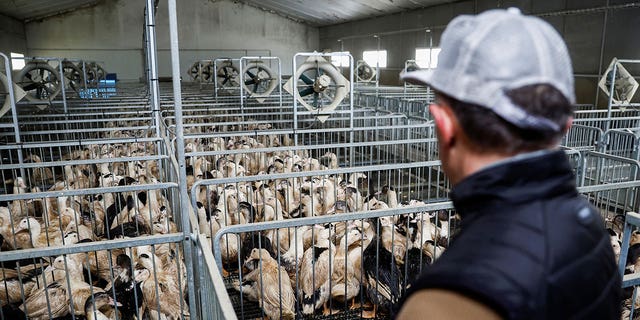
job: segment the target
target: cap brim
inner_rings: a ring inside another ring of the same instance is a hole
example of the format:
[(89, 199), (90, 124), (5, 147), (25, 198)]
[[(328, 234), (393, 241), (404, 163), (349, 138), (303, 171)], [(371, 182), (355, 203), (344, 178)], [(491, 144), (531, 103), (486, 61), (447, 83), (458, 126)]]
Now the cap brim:
[(402, 72), (400, 75), (400, 79), (405, 82), (413, 84), (424, 85), (428, 85), (431, 83), (434, 71), (434, 69), (429, 69), (427, 70), (420, 70), (409, 72)]

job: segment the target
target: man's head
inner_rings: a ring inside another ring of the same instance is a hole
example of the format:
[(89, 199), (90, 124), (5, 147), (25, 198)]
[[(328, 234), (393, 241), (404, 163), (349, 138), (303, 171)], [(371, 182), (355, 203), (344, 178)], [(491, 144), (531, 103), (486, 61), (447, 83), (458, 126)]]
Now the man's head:
[(555, 147), (570, 125), (572, 118), (572, 106), (575, 102), (571, 63), (567, 49), (559, 34), (548, 24), (539, 18), (523, 16), (519, 10), (490, 10), (477, 16), (461, 16), (454, 19), (447, 27), (442, 36), (438, 69), (403, 74), (402, 78), (410, 82), (427, 84), (436, 90), (436, 102), (429, 108), (438, 128), (440, 156), (446, 171), (455, 183), (468, 174), (494, 161), (520, 153)]

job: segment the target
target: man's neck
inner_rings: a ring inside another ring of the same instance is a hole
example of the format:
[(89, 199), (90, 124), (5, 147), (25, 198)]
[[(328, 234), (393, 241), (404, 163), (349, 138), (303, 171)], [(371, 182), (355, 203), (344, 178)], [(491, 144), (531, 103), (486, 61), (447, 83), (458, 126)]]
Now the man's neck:
[(458, 160), (457, 170), (448, 174), (453, 185), (455, 185), (469, 176), (481, 170), (495, 166), (504, 164), (512, 161), (516, 161), (532, 157), (536, 157), (557, 150), (555, 149), (544, 149), (531, 152), (526, 152), (514, 154), (487, 153), (470, 152), (465, 156)]

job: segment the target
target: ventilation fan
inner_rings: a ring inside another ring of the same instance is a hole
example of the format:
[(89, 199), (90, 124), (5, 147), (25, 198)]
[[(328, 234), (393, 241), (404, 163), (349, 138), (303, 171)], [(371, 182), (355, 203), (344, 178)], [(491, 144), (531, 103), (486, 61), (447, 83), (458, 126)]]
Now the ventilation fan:
[(217, 73), (216, 71), (217, 79), (217, 83), (219, 88), (239, 87), (239, 71), (233, 64), (231, 60), (224, 60), (217, 68)]
[(312, 56), (307, 59), (296, 71), (294, 75), (285, 83), (284, 88), (286, 91), (293, 95), (293, 81), (296, 81), (297, 93), (293, 96), (309, 111), (318, 113), (317, 119), (323, 123), (327, 120), (331, 111), (335, 110), (337, 106), (341, 103), (350, 91), (349, 81), (329, 62), (321, 56)]
[(213, 69), (213, 62), (210, 60), (201, 60), (196, 62), (188, 69), (188, 74), (193, 81), (208, 82), (212, 81), (212, 76), (214, 72)]
[(201, 62), (197, 61), (195, 63), (191, 65), (191, 66), (187, 72), (192, 81), (195, 81), (200, 79), (200, 63)]
[(39, 103), (48, 103), (56, 97), (60, 92), (63, 85), (60, 76), (56, 70), (45, 61), (39, 60), (32, 60), (27, 62), (25, 66), (16, 76), (18, 85), (27, 93), (26, 97), (29, 101)]
[(404, 72), (411, 72), (416, 71), (421, 69), (415, 60), (407, 60), (406, 62), (405, 60), (405, 65)]
[[(614, 80), (614, 91), (612, 97), (613, 102), (617, 104), (629, 104), (638, 88), (639, 84), (633, 77), (616, 58), (614, 58), (599, 82), (599, 86), (607, 95), (611, 95), (610, 90), (612, 82)], [(615, 80), (613, 78), (613, 66), (616, 65)]]
[(210, 61), (202, 61), (201, 64), (201, 72), (200, 70), (201, 76), (201, 81), (206, 82), (212, 82), (214, 73), (213, 66), (213, 62), (209, 60)]
[(361, 60), (357, 62), (356, 72), (357, 78), (357, 82), (370, 82), (376, 75), (376, 70), (363, 60)]
[(258, 102), (263, 103), (268, 96), (272, 93), (279, 83), (278, 78), (274, 72), (262, 60), (255, 60), (253, 61), (249, 61), (243, 69), (243, 88), (248, 92), (250, 97), (256, 98)]
[(62, 63), (65, 81), (68, 86), (76, 92), (79, 92), (84, 82), (84, 73), (81, 68), (81, 67), (72, 62), (67, 60), (63, 60)]

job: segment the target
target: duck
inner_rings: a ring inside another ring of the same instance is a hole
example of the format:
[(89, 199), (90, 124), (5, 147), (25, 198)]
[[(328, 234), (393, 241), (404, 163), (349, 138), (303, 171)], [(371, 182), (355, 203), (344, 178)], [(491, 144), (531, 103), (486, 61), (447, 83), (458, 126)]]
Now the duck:
[(270, 256), (267, 250), (254, 248), (244, 264), (251, 271), (242, 278), (242, 283), (236, 283), (235, 288), (251, 300), (261, 302), (262, 308), (266, 316), (270, 319), (280, 319), (291, 320), (295, 319), (295, 297), (289, 276), (284, 268), (278, 265), (277, 261)]
[(114, 239), (122, 237), (136, 237), (150, 234), (151, 230), (144, 219), (141, 215), (135, 215), (132, 220), (133, 221), (128, 221), (118, 225), (111, 229), (105, 234), (105, 238), (110, 239)]
[(22, 301), (22, 294), (28, 297), (35, 285), (35, 281), (31, 281), (38, 275), (38, 272), (42, 269), (38, 268), (34, 268), (29, 270), (24, 270), (18, 271), (14, 269), (0, 268), (0, 306), (4, 306), (10, 304), (18, 303)]
[[(37, 184), (46, 185), (55, 183), (54, 179), (52, 171), (51, 173), (51, 168), (47, 167), (42, 167), (38, 168), (33, 168), (32, 174), (30, 176), (32, 185)], [(27, 163), (42, 163), (42, 158), (36, 154), (30, 154), (25, 157), (24, 162)]]
[(300, 261), (305, 251), (305, 238), (308, 238), (307, 233), (313, 230), (313, 228), (309, 226), (302, 226), (295, 228), (294, 233), (292, 237), (290, 237), (290, 242), (288, 245), (288, 249), (285, 253), (281, 255), (281, 264), (283, 264), (288, 271), (295, 273), (295, 271), (298, 267)]
[[(345, 303), (357, 296), (360, 290), (362, 276), (361, 267), (362, 263), (361, 258), (363, 240), (366, 240), (363, 234), (357, 228), (349, 227), (345, 236), (341, 238), (334, 257), (333, 264), (333, 270), (331, 280), (330, 298), (338, 302)], [(320, 291), (321, 299), (325, 302), (328, 297), (324, 293), (328, 287), (325, 283)]]
[(397, 193), (394, 187), (387, 185), (386, 185), (382, 187), (381, 191), (377, 192), (376, 195), (383, 195), (386, 200), (387, 201), (385, 201), (389, 208), (396, 208), (400, 205), (398, 203)]
[[(80, 290), (87, 287), (91, 289), (90, 285), (82, 281), (82, 266), (77, 264), (73, 259), (66, 259), (66, 265), (64, 257), (60, 259), (56, 258), (54, 262), (54, 267), (59, 270), (65, 270), (66, 266), (66, 277), (52, 282), (45, 287), (35, 290), (27, 297), (19, 308), (22, 311), (32, 320), (42, 320), (60, 317), (67, 315), (70, 310), (69, 306), (72, 304), (69, 298), (69, 293), (75, 290)], [(80, 314), (84, 312), (84, 299), (82, 303)], [(67, 288), (67, 278), (70, 286)], [(94, 290), (101, 290), (95, 287)]]
[(212, 211), (207, 209), (201, 202), (197, 202), (197, 212), (199, 231), (203, 234), (208, 237), (212, 237), (212, 235), (215, 235), (220, 228), (220, 225), (216, 219), (220, 213), (217, 208)]
[(405, 285), (406, 289), (409, 289), (414, 281), (419, 277), (421, 273), (429, 267), (433, 263), (432, 255), (427, 254), (421, 247), (415, 247), (413, 242), (409, 242), (409, 248), (407, 251), (406, 256), (402, 265), (401, 268), (405, 275)]
[(371, 313), (363, 314), (363, 318), (375, 318), (379, 310), (383, 313), (389, 315), (392, 310), (392, 306), (398, 302), (400, 297), (403, 292), (403, 276), (401, 271), (398, 266), (393, 254), (386, 249), (383, 244), (380, 236), (376, 234), (362, 254), (362, 261), (363, 271), (365, 278), (366, 295), (373, 304), (373, 310)]
[(159, 258), (146, 251), (139, 254), (134, 273), (134, 278), (136, 283), (140, 283), (140, 287), (142, 291), (143, 302), (146, 307), (141, 318), (148, 316), (152, 319), (180, 319), (184, 316), (188, 316), (188, 312), (182, 307), (187, 305), (181, 294), (181, 290), (176, 290), (179, 286), (176, 278), (164, 270)]
[[(380, 217), (381, 224), (380, 231), (380, 237), (384, 248), (393, 254), (395, 260), (400, 264), (404, 263), (405, 256), (408, 246), (408, 239), (404, 236), (403, 236), (398, 227), (390, 221)], [(393, 218), (390, 218), (391, 221)]]
[(240, 257), (240, 261), (246, 261), (249, 257), (251, 253), (254, 248), (263, 249), (267, 250), (270, 256), (275, 259), (277, 257), (276, 250), (273, 246), (269, 238), (268, 238), (259, 232), (249, 232), (245, 237), (242, 243), (241, 248)]
[(364, 204), (364, 200), (358, 189), (352, 186), (346, 186), (344, 190), (345, 197), (345, 201), (347, 205), (348, 212), (354, 212), (363, 210)]
[(622, 245), (620, 238), (616, 232), (611, 228), (607, 228), (607, 232), (608, 232), (610, 236), (610, 240), (612, 248), (613, 249), (616, 262), (618, 262), (621, 251), (621, 243)]
[[(232, 233), (230, 234), (226, 234), (220, 238), (220, 243), (219, 248), (213, 248), (213, 250), (220, 250), (223, 263), (223, 275), (229, 273), (227, 272), (235, 270), (238, 266), (237, 258), (239, 253), (238, 246), (244, 240), (237, 234)], [(222, 228), (227, 226), (226, 220), (223, 214), (219, 214), (214, 217), (215, 222)]]
[[(9, 209), (10, 208), (11, 215), (14, 220), (19, 220), (26, 216), (34, 216), (35, 214), (32, 209), (30, 213), (30, 207), (26, 200), (15, 200), (10, 203)], [(13, 194), (25, 194), (27, 189), (24, 179), (22, 177), (18, 177), (13, 181)], [(9, 184), (6, 181), (5, 184)]]
[[(111, 266), (115, 265), (113, 259), (126, 250), (118, 248), (119, 249), (91, 251), (86, 253), (81, 253), (71, 254), (70, 256), (76, 263), (85, 267), (90, 272), (93, 281), (100, 281), (107, 283), (111, 281)], [(92, 242), (92, 239), (84, 239), (79, 242), (83, 243)]]
[[(85, 239), (97, 240), (95, 239), (94, 234), (90, 228), (82, 224), (77, 225), (74, 221), (68, 225), (64, 231), (64, 235), (66, 238), (69, 234), (74, 233), (76, 233), (76, 242)], [(66, 240), (64, 243), (67, 244)]]
[[(333, 270), (332, 258), (336, 253), (336, 248), (329, 238), (325, 239), (320, 239), (311, 245), (303, 254), (300, 264), (299, 279), (301, 286), (299, 293), (299, 299), (302, 305), (302, 313), (308, 315), (312, 314), (322, 305), (326, 302), (321, 300), (320, 289), (324, 283), (329, 283)], [(326, 287), (324, 290), (329, 291)]]
[(322, 156), (321, 156), (319, 160), (321, 164), (328, 168), (329, 169), (337, 169), (338, 167), (338, 158), (336, 154), (332, 152), (327, 152)]
[[(125, 320), (134, 320), (138, 314), (138, 309), (142, 306), (143, 300), (143, 295), (140, 283), (135, 283), (134, 278), (133, 267), (131, 259), (127, 254), (121, 253), (116, 258), (116, 263), (113, 268), (115, 277), (113, 281), (113, 288), (116, 300), (119, 304), (118, 309), (120, 313), (120, 319)], [(111, 290), (110, 286), (105, 290), (107, 291)]]
[(42, 227), (39, 221), (32, 217), (25, 217), (19, 221), (17, 232), (15, 234), (16, 248), (26, 249), (29, 248), (39, 248), (62, 245), (62, 233), (59, 229), (54, 227), (46, 228), (42, 234)]
[(52, 263), (45, 268), (41, 276), (38, 280), (34, 289), (41, 289), (43, 284), (48, 284), (65, 279), (67, 272), (67, 266), (65, 263), (65, 256), (57, 256)]
[(87, 320), (111, 320), (111, 318), (106, 315), (101, 310), (105, 309), (105, 307), (113, 306), (118, 307), (119, 312), (122, 305), (114, 300), (107, 292), (95, 292), (92, 296), (86, 299), (84, 306), (84, 312)]
[(2, 249), (14, 249), (15, 245), (13, 237), (14, 235), (13, 220), (9, 208), (7, 207), (0, 206), (0, 235), (4, 241), (3, 240)]
[[(275, 251), (283, 254), (288, 251), (291, 243), (291, 238), (296, 232), (290, 228), (280, 228), (278, 229), (273, 229), (266, 231), (265, 236), (270, 240), (272, 245), (275, 246)], [(282, 206), (274, 196), (265, 197), (262, 215), (264, 221), (280, 221), (284, 220)]]

